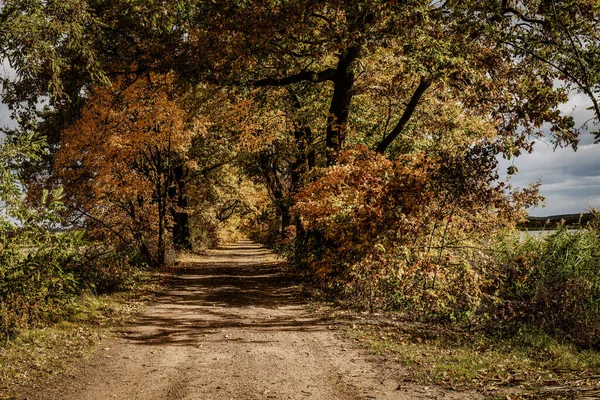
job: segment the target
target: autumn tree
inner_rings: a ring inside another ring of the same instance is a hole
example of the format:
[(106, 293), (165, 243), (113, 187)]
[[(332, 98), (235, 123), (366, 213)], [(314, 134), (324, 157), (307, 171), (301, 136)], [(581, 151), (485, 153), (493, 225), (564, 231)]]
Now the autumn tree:
[[(185, 187), (181, 183), (185, 170), (191, 167), (188, 153), (193, 138), (203, 129), (197, 120), (189, 120), (185, 112), (169, 94), (168, 87), (169, 77), (149, 75), (133, 82), (120, 81), (109, 87), (96, 87), (88, 92), (89, 99), (82, 111), (81, 118), (62, 132), (55, 168), (69, 195), (69, 204), (74, 211), (88, 221), (94, 222), (103, 231), (107, 230), (125, 243), (132, 241), (148, 263), (154, 266), (164, 264), (168, 239), (167, 231), (173, 228), (172, 220), (182, 213), (181, 198), (185, 196)], [(181, 228), (174, 235), (180, 234)]]
[[(564, 100), (564, 94), (551, 86), (557, 79), (595, 98), (598, 77), (593, 55), (597, 50), (597, 5), (590, 0), (566, 1), (539, 1), (515, 3), (497, 0), (468, 2), (380, 1), (295, 0), (277, 3), (268, 0), (247, 4), (243, 2), (179, 1), (166, 4), (159, 2), (111, 2), (75, 0), (59, 4), (5, 0), (2, 15), (4, 38), (3, 53), (19, 71), (19, 89), (38, 81), (40, 90), (13, 90), (15, 96), (39, 96), (50, 92), (76, 95), (77, 88), (88, 81), (123, 73), (176, 70), (187, 82), (247, 83), (258, 86), (280, 86), (300, 83), (329, 86), (326, 137), (329, 164), (343, 144), (347, 125), (352, 119), (352, 102), (363, 91), (365, 78), (385, 66), (390, 72), (387, 81), (403, 92), (406, 103), (392, 117), (393, 124), (378, 145), (380, 153), (407, 123), (423, 95), (441, 84), (451, 88), (470, 105), (503, 120), (501, 133), (519, 138), (519, 126), (535, 130), (542, 121), (552, 122), (558, 131), (569, 131), (568, 122), (557, 117), (556, 105)], [(51, 20), (51, 35), (29, 35)], [(66, 82), (75, 86), (68, 94), (64, 89)], [(368, 63), (369, 58), (380, 56), (378, 64)], [(24, 40), (27, 34), (35, 39)]]
[[(301, 109), (317, 103), (303, 130), (312, 132), (309, 146), (316, 151), (313, 166), (334, 166), (342, 148), (362, 144), (392, 159), (423, 150), (421, 144), (428, 134), (441, 139), (449, 124), (456, 124), (456, 119), (437, 119), (440, 104), (451, 103), (460, 117), (480, 121), (464, 133), (468, 144), (460, 143), (460, 153), (440, 159), (450, 164), (439, 173), (457, 174), (456, 160), (486, 159), (480, 164), (493, 165), (497, 153), (512, 157), (531, 150), (533, 141), (544, 134), (543, 125), (550, 124), (556, 145), (577, 145), (578, 133), (571, 118), (562, 115), (558, 107), (567, 100), (569, 89), (578, 88), (594, 98), (595, 90), (574, 75), (593, 67), (566, 61), (568, 44), (577, 36), (579, 43), (597, 43), (594, 27), (598, 11), (591, 2), (581, 1), (573, 8), (569, 2), (535, 2), (514, 4), (498, 1), (474, 2), (386, 2), (292, 1), (276, 4), (266, 1), (247, 5), (236, 2), (210, 4), (201, 2), (204, 11), (187, 19), (191, 35), (183, 48), (189, 63), (183, 66), (198, 81), (261, 88), (276, 94), (282, 88), (305, 93), (288, 102), (299, 101)], [(262, 152), (263, 165), (271, 169), (264, 178), (278, 198), (289, 197), (280, 194), (290, 189), (290, 152), (285, 139), (274, 144), (288, 151)], [(482, 149), (480, 153), (463, 154), (471, 145)], [(543, 31), (552, 32), (553, 40), (542, 41)], [(571, 38), (561, 34), (560, 24), (568, 27)], [(495, 176), (492, 169), (486, 169), (485, 183)], [(472, 129), (481, 129), (486, 143)], [(275, 104), (276, 110), (286, 110), (285, 104)], [(218, 55), (214, 64), (207, 54)], [(569, 13), (569, 18), (562, 18), (561, 13)], [(450, 142), (458, 136), (447, 136)], [(585, 45), (592, 52), (595, 46)], [(217, 24), (221, 29), (209, 29)]]
[[(118, 2), (72, 0), (61, 5), (7, 0), (2, 12), (4, 42), (2, 53), (17, 68), (18, 80), (6, 83), (5, 99), (13, 104), (51, 94), (57, 109), (64, 107), (65, 99), (76, 100), (85, 84), (112, 77), (174, 70), (185, 84), (244, 85), (258, 87), (307, 86), (320, 87), (320, 101), (326, 105), (324, 135), (326, 162), (332, 166), (351, 129), (364, 126), (372, 139), (369, 145), (383, 154), (411, 124), (427, 96), (452, 96), (461, 100), (466, 108), (495, 122), (502, 151), (510, 157), (530, 148), (531, 138), (542, 134), (541, 125), (551, 123), (557, 144), (575, 144), (578, 136), (570, 118), (562, 117), (558, 109), (569, 89), (581, 90), (595, 99), (598, 77), (593, 55), (597, 52), (597, 6), (590, 0), (573, 2), (543, 1), (514, 3), (498, 0), (465, 2), (385, 1), (292, 0), (281, 3), (267, 0), (250, 4), (236, 1)], [(50, 35), (31, 35), (48, 21), (52, 21)]]
[[(348, 131), (361, 117), (353, 103), (373, 89), (372, 79), (386, 84), (396, 98), (402, 98), (390, 115), (389, 127), (372, 146), (384, 153), (408, 125), (419, 105), (427, 96), (442, 92), (461, 98), (466, 107), (497, 122), (498, 135), (508, 140), (504, 149), (509, 154), (518, 154), (519, 148), (528, 147), (528, 136), (541, 134), (540, 126), (547, 122), (554, 126), (557, 141), (563, 144), (572, 143), (576, 135), (569, 118), (561, 117), (557, 107), (566, 100), (566, 91), (552, 86), (559, 80), (579, 88), (594, 97), (594, 89), (566, 73), (566, 69), (580, 72), (581, 68), (572, 63), (567, 67), (542, 55), (551, 47), (559, 55), (571, 39), (559, 35), (557, 25), (569, 24), (569, 32), (583, 43), (595, 43), (594, 16), (597, 11), (591, 2), (582, 1), (574, 8), (567, 2), (554, 3), (551, 8), (537, 2), (523, 3), (513, 7), (507, 2), (382, 2), (290, 1), (277, 6), (266, 1), (247, 6), (236, 2), (211, 4), (200, 2), (202, 12), (189, 19), (191, 36), (184, 48), (190, 60), (185, 70), (196, 68), (197, 79), (250, 84), (256, 86), (323, 85), (329, 88), (324, 94), (328, 107), (325, 140), (329, 165), (343, 146)], [(549, 25), (555, 26), (553, 42), (543, 44), (539, 37)], [(212, 65), (205, 55), (215, 53), (229, 61)], [(517, 44), (525, 40), (531, 48), (525, 53)], [(227, 58), (227, 54), (245, 54), (245, 57)], [(220, 26), (221, 30), (209, 29), (213, 24)], [(569, 19), (561, 18), (561, 13), (569, 13)]]

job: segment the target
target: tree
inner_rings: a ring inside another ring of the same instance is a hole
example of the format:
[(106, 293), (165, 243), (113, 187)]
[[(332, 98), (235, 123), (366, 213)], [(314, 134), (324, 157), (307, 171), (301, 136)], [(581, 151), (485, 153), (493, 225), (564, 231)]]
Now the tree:
[[(567, 119), (559, 117), (557, 106), (566, 98), (563, 90), (551, 87), (557, 79), (596, 98), (598, 80), (596, 60), (598, 45), (596, 24), (598, 8), (592, 0), (512, 2), (504, 0), (431, 2), (422, 0), (345, 2), (337, 0), (296, 0), (276, 3), (269, 0), (247, 4), (243, 2), (182, 1), (172, 2), (114, 2), (73, 0), (60, 5), (7, 0), (2, 13), (5, 39), (2, 54), (9, 58), (19, 73), (19, 90), (10, 92), (37, 96), (61, 93), (75, 96), (82, 85), (120, 74), (175, 71), (188, 83), (210, 82), (223, 84), (246, 83), (256, 86), (278, 86), (304, 84), (329, 86), (326, 134), (329, 165), (343, 145), (348, 128), (353, 126), (352, 103), (369, 85), (364, 80), (386, 68), (388, 81), (401, 90), (407, 105), (395, 111), (390, 129), (376, 146), (380, 152), (385, 150), (410, 119), (425, 94), (444, 87), (463, 99), (472, 110), (498, 119), (499, 135), (515, 138), (516, 147), (527, 146), (526, 135), (535, 133), (543, 121), (553, 124), (560, 143), (573, 142), (575, 132)], [(48, 20), (52, 21), (50, 35), (30, 35)], [(66, 81), (73, 86), (69, 92), (63, 89)], [(34, 83), (41, 89), (27, 91)]]
[[(434, 95), (458, 98), (470, 112), (486, 117), (497, 126), (499, 150), (511, 157), (531, 148), (531, 141), (542, 134), (541, 126), (550, 123), (557, 145), (577, 145), (578, 133), (569, 117), (561, 116), (558, 108), (572, 88), (583, 91), (595, 101), (599, 76), (595, 62), (598, 46), (596, 23), (599, 8), (592, 0), (512, 2), (498, 0), (461, 2), (389, 1), (290, 0), (284, 2), (262, 1), (249, 4), (240, 1), (216, 2), (202, 0), (169, 2), (114, 2), (73, 0), (62, 5), (6, 0), (2, 15), (6, 40), (1, 53), (10, 59), (20, 75), (16, 83), (6, 83), (5, 100), (15, 104), (50, 94), (58, 111), (67, 97), (74, 102), (85, 85), (121, 75), (134, 76), (151, 71), (163, 73), (174, 70), (181, 82), (193, 86), (202, 83), (261, 87), (302, 86), (321, 86), (321, 101), (327, 103), (324, 133), (326, 163), (331, 166), (346, 141), (347, 133), (372, 116), (370, 131), (382, 136), (371, 135), (371, 146), (381, 153), (387, 152), (401, 134), (406, 133), (424, 101)], [(387, 87), (385, 97), (391, 100), (383, 109), (356, 107), (356, 102), (375, 104), (383, 92), (377, 87)], [(51, 34), (24, 38), (47, 20), (53, 21)], [(17, 27), (8, 23), (14, 20), (22, 22)]]
[[(565, 69), (584, 73), (580, 64), (560, 65), (539, 54), (565, 55), (564, 38), (547, 43), (541, 41), (539, 30), (528, 29), (533, 14), (547, 25), (565, 23), (558, 12), (552, 12), (540, 2), (523, 3), (517, 8), (504, 1), (466, 2), (435, 2), (417, 1), (385, 2), (291, 1), (277, 5), (265, 0), (249, 7), (237, 2), (211, 4), (201, 3), (200, 12), (190, 19), (189, 30), (194, 33), (183, 50), (194, 62), (182, 67), (189, 71), (197, 66), (197, 79), (242, 82), (255, 86), (271, 87), (295, 85), (327, 85), (323, 100), (329, 103), (325, 136), (328, 164), (333, 165), (336, 153), (343, 147), (348, 130), (362, 117), (352, 105), (358, 97), (368, 95), (374, 81), (385, 81), (406, 106), (396, 108), (390, 116), (389, 128), (373, 146), (380, 152), (385, 152), (407, 125), (426, 97), (441, 94), (461, 99), (469, 110), (495, 122), (506, 155), (517, 155), (522, 149), (529, 150), (530, 138), (541, 135), (541, 125), (550, 122), (560, 145), (576, 143), (577, 133), (570, 118), (561, 117), (558, 107), (566, 98), (567, 88), (552, 87), (557, 80), (563, 80), (566, 85), (574, 85), (593, 97), (595, 93), (573, 75), (564, 74)], [(597, 43), (594, 27), (597, 10), (590, 1), (581, 1), (574, 10), (567, 1), (553, 7), (570, 13), (569, 26), (573, 35), (576, 30), (583, 43)], [(219, 64), (210, 64), (203, 55), (215, 53), (226, 58), (215, 57)], [(524, 40), (535, 50), (523, 52), (515, 43)], [(221, 29), (209, 29), (214, 22)], [(246, 57), (232, 59), (242, 52)], [(592, 52), (595, 46), (585, 46)]]
[[(192, 151), (206, 154), (219, 147), (241, 164), (246, 172), (269, 189), (283, 236), (290, 221), (289, 209), (296, 210), (296, 243), (308, 250), (307, 254), (339, 274), (379, 266), (384, 271), (392, 255), (419, 271), (423, 291), (436, 284), (435, 265), (456, 273), (457, 260), (475, 254), (447, 249), (478, 246), (474, 230), (510, 223), (519, 215), (518, 206), (535, 200), (535, 188), (519, 194), (497, 182), (496, 156), (512, 157), (529, 150), (549, 125), (555, 145), (576, 147), (580, 133), (572, 119), (559, 111), (572, 89), (585, 92), (592, 100), (597, 118), (598, 72), (598, 6), (594, 0), (477, 1), (381, 0), (342, 1), (334, 0), (237, 1), (181, 0), (171, 2), (83, 0), (68, 2), (64, 9), (34, 1), (10, 0), (2, 13), (7, 41), (2, 50), (20, 72), (16, 83), (9, 83), (4, 97), (17, 107), (19, 93), (33, 93), (31, 100), (50, 94), (50, 110), (42, 116), (49, 135), (61, 121), (77, 124), (92, 92), (106, 79), (135, 82), (153, 74), (174, 76), (169, 86), (177, 93), (195, 93), (186, 98), (186, 110), (215, 105), (203, 114), (210, 120), (208, 146), (192, 141)], [(18, 17), (34, 33), (42, 20), (59, 21), (49, 36), (24, 40), (24, 31), (6, 24), (6, 19)], [(217, 216), (225, 220), (237, 206), (237, 186), (230, 183), (236, 172), (220, 176), (230, 185), (226, 202), (213, 201)], [(383, 251), (378, 260), (371, 259), (371, 244), (401, 251)], [(180, 185), (196, 175), (184, 169), (176, 173)], [(202, 93), (215, 93), (227, 101), (206, 101)], [(173, 215), (183, 229), (186, 213)], [(79, 63), (80, 43), (88, 46)], [(163, 121), (161, 116), (148, 114), (147, 120)], [(210, 162), (196, 171), (212, 171)], [(60, 60), (74, 60), (71, 70)], [(65, 9), (78, 18), (66, 17)], [(49, 143), (61, 143), (55, 136)], [(40, 68), (25, 68), (32, 63)]]
[[(113, 87), (96, 87), (88, 93), (89, 99), (82, 111), (81, 119), (63, 131), (55, 165), (56, 171), (67, 191), (69, 204), (75, 212), (89, 221), (95, 222), (102, 231), (108, 231), (119, 238), (122, 243), (133, 242), (148, 264), (155, 266), (164, 264), (167, 245), (166, 231), (174, 226), (171, 221), (184, 213), (181, 198), (185, 199), (184, 171), (190, 168), (188, 154), (193, 138), (201, 132), (202, 126), (198, 120), (189, 120), (185, 111), (168, 94), (169, 77), (152, 74), (132, 82), (117, 81)], [(180, 227), (174, 234), (180, 234), (184, 227)]]
[[(0, 337), (6, 341), (21, 329), (51, 321), (63, 312), (66, 304), (95, 282), (85, 279), (81, 269), (82, 259), (79, 249), (83, 244), (79, 232), (61, 232), (62, 223), (61, 214), (65, 206), (61, 201), (61, 191), (44, 192), (39, 200), (37, 208), (29, 207), (23, 202), (25, 195), (19, 172), (24, 161), (30, 159), (39, 159), (43, 154), (43, 144), (32, 132), (15, 135), (7, 129), (2, 128), (0, 142), (0, 328)], [(26, 128), (33, 129), (34, 125)]]

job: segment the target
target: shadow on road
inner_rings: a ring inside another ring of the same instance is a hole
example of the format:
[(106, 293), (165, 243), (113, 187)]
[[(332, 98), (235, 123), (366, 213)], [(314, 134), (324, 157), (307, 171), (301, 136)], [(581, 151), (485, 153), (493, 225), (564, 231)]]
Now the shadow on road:
[(233, 328), (243, 329), (249, 332), (288, 331), (310, 331), (326, 329), (326, 321), (306, 314), (302, 309), (303, 300), (290, 276), (283, 271), (281, 265), (270, 251), (251, 241), (245, 240), (235, 245), (226, 246), (193, 262), (188, 262), (176, 270), (165, 285), (165, 291), (157, 296), (156, 303), (123, 330), (122, 334), (129, 340), (142, 345), (196, 345), (210, 335), (209, 340), (214, 340), (214, 334), (221, 333), (215, 340), (231, 341), (241, 341), (245, 339), (225, 337), (227, 330)]

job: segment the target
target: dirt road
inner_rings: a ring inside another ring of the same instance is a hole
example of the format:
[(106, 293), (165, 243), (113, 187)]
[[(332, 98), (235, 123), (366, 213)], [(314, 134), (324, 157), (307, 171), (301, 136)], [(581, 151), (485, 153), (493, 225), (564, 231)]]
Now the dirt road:
[(243, 241), (186, 263), (170, 280), (164, 293), (133, 322), (122, 329), (117, 338), (104, 342), (95, 354), (73, 367), (73, 371), (42, 388), (31, 388), (20, 398), (35, 399), (145, 399), (378, 399), (465, 398), (459, 394), (435, 389), (404, 385), (398, 390), (399, 385), (380, 364), (370, 362), (367, 355), (345, 340), (335, 327), (306, 310), (303, 301), (289, 279), (278, 268), (276, 259), (265, 249), (250, 241)]

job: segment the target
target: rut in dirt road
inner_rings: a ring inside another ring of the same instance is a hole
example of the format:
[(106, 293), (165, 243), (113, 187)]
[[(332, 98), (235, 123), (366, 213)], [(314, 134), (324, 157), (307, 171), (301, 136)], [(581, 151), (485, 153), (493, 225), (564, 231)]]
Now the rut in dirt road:
[(119, 337), (101, 347), (95, 354), (75, 367), (71, 373), (44, 387), (32, 387), (23, 397), (30, 399), (331, 399), (359, 399), (466, 398), (460, 395), (419, 387), (403, 387), (401, 391), (396, 380), (387, 378), (380, 365), (369, 362), (364, 354), (342, 339), (331, 323), (312, 314), (304, 308), (305, 301), (299, 294), (292, 281), (281, 269), (278, 261), (269, 251), (250, 241), (245, 240), (203, 256), (187, 260), (170, 278), (165, 290), (141, 315), (119, 332)]

